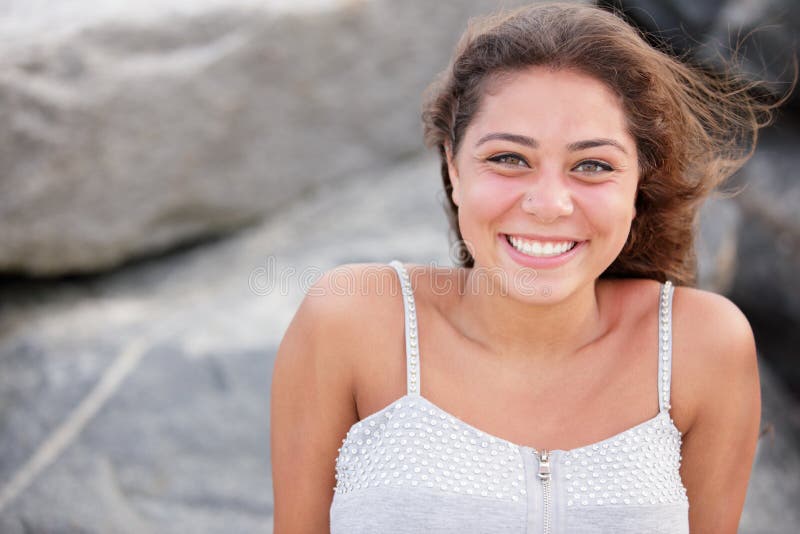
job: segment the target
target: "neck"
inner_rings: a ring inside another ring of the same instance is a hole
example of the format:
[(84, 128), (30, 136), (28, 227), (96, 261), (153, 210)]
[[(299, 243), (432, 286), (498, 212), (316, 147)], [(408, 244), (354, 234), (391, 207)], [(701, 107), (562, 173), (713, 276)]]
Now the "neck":
[(463, 332), (469, 332), (468, 337), (499, 358), (543, 363), (556, 363), (578, 352), (601, 336), (604, 330), (598, 295), (598, 284), (593, 282), (581, 288), (564, 300), (554, 303), (531, 303), (509, 297), (504, 291), (490, 290), (487, 285), (475, 280), (471, 269), (466, 272), (464, 291), (460, 300), (460, 313)]

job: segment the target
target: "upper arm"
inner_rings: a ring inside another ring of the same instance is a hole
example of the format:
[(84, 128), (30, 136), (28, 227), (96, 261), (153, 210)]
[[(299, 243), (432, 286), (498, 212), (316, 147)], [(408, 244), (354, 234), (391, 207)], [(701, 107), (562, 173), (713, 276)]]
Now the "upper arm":
[(274, 497), (274, 530), (276, 534), (325, 532), (329, 530), (329, 510), (335, 487), (335, 462), (343, 437), (357, 418), (353, 395), (352, 364), (347, 348), (353, 346), (354, 329), (350, 320), (356, 302), (353, 296), (333, 290), (331, 272), (327, 272), (309, 291), (300, 305), (279, 346), (274, 367), (271, 390), (270, 439)]
[[(692, 424), (683, 437), (681, 477), (687, 490), (689, 502), (690, 531), (694, 534), (736, 533), (745, 498), (758, 439), (761, 409), (760, 388), (755, 345), (751, 328), (743, 313), (732, 303), (723, 297), (698, 290), (683, 289), (676, 292), (675, 307), (680, 306), (686, 318), (684, 337), (691, 341), (690, 360), (687, 364), (695, 392), (695, 408)], [(676, 330), (675, 337), (682, 335)]]

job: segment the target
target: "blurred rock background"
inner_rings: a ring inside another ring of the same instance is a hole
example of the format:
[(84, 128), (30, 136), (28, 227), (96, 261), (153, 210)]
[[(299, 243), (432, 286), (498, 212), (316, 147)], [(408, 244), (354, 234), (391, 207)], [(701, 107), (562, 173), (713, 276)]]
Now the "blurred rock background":
[[(0, 0), (0, 273), (0, 533), (271, 532), (272, 497), (269, 460), (269, 389), (274, 352), (307, 286), (325, 270), (341, 263), (368, 261), (451, 262), (436, 160), (423, 150), (418, 118), (422, 91), (445, 64), (469, 17), (525, 2), (477, 0), (300, 0), (144, 0), (121, 2)], [(740, 532), (795, 532), (800, 525), (800, 368), (796, 361), (800, 314), (800, 222), (795, 162), (799, 163), (796, 97), (764, 136), (757, 154), (738, 179), (748, 187), (735, 199), (711, 201), (702, 214), (701, 286), (730, 295), (752, 320), (760, 351), (766, 433), (760, 443)], [(616, 2), (637, 25), (656, 31), (676, 49), (698, 48), (697, 60), (707, 61), (734, 36), (760, 28), (743, 51), (747, 73), (779, 82), (791, 79), (790, 56), (797, 48), (800, 5), (790, 0), (653, 1)]]

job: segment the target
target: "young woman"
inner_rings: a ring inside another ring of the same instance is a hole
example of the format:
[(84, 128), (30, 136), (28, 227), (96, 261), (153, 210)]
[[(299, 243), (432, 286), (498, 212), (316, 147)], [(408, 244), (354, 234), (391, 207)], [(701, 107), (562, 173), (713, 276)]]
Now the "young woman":
[(760, 389), (753, 336), (746, 317), (726, 298), (694, 288), (693, 226), (701, 200), (747, 159), (770, 107), (752, 100), (735, 79), (705, 76), (651, 47), (618, 17), (586, 5), (535, 5), (473, 23), (461, 41), (450, 66), (431, 87), (423, 114), (427, 142), (439, 149), (451, 224), (464, 254), (457, 269), (399, 263), (344, 265), (325, 274), (303, 301), (279, 349), (273, 377), (271, 419), (276, 533), (493, 532), (736, 533), (754, 456), (760, 421)]

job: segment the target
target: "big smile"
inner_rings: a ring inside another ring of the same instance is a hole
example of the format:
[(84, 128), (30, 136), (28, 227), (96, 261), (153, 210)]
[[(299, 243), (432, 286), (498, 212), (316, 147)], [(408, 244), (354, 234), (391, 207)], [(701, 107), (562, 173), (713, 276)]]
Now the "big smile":
[(567, 252), (573, 248), (579, 241), (549, 241), (535, 240), (504, 234), (507, 241), (512, 247), (521, 253), (532, 257), (545, 258), (558, 256)]

